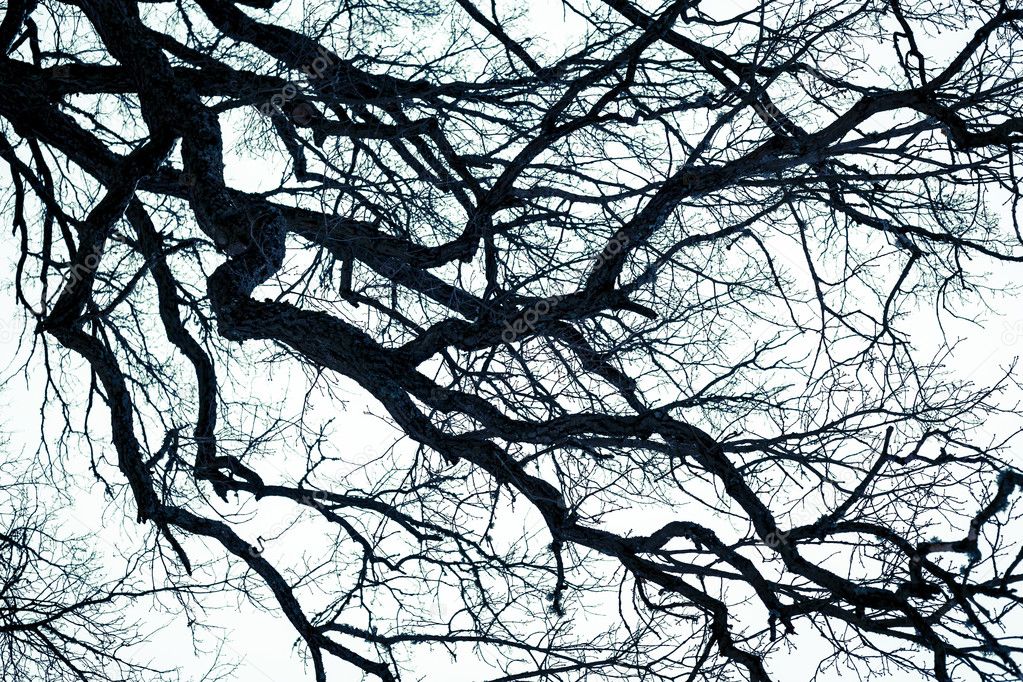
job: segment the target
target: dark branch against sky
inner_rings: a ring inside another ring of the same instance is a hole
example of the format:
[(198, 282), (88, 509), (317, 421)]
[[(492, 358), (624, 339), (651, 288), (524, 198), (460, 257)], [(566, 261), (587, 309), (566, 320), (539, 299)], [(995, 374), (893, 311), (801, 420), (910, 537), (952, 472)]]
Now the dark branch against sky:
[[(786, 656), (811, 660), (818, 677), (1012, 681), (1023, 678), (1017, 586), (1023, 577), (1016, 367), (1006, 366), (995, 383), (973, 384), (956, 353), (957, 331), (1010, 299), (1023, 255), (1017, 151), (1023, 139), (1023, 10), (1008, 2), (832, 1), (488, 4), (472, 0), (305, 3), (250, 1), (10, 0), (0, 23), (0, 157), (12, 182), (2, 195), (12, 269), (4, 281), (21, 314), (13, 366), (35, 392), (37, 448), (11, 477), (10, 490), (103, 491), (109, 516), (145, 530), (118, 548), (128, 565), (110, 582), (42, 515), (15, 511), (0, 530), (0, 680), (193, 680), (195, 669), (157, 670), (147, 664), (145, 627), (113, 626), (111, 605), (159, 597), (203, 641), (220, 638), (244, 659), (245, 642), (197, 627), (225, 593), (256, 605), (289, 628), (310, 679), (434, 680), (437, 652), (465, 661), (464, 680), (788, 680)], [(380, 418), (373, 446), (359, 450), (346, 422), (353, 394)], [(16, 511), (47, 504), (44, 497), (17, 497)], [(235, 679), (227, 666), (202, 678)]]

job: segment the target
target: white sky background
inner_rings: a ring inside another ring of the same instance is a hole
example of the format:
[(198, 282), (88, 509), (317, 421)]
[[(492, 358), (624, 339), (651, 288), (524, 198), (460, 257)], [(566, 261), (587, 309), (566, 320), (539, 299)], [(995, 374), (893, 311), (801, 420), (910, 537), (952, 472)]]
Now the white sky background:
[[(232, 679), (248, 682), (310, 679), (295, 650), (296, 632), (282, 619), (236, 602), (234, 593), (225, 595), (222, 611), (209, 611), (207, 626), (224, 628), (224, 659), (240, 664)], [(10, 452), (20, 458), (31, 458), (39, 444), (41, 394), (39, 356), (27, 376), (17, 371), (27, 356), (24, 344), (19, 352), (17, 342), (31, 343), (31, 330), (25, 335), (23, 317), (15, 301), (9, 275), (0, 288), (0, 367), (6, 380), (0, 393), (0, 429), (10, 434)], [(1023, 348), (1023, 310), (1012, 293), (986, 297), (991, 311), (978, 307), (959, 311), (977, 322), (965, 323), (943, 314), (944, 334), (951, 339), (961, 339), (948, 364), (960, 378), (970, 378), (980, 386), (993, 382)], [(376, 416), (384, 411), (351, 382), (341, 381), (349, 402), (342, 408), (333, 402), (337, 450), (357, 463), (367, 453), (375, 454), (394, 443), (396, 432)], [(97, 552), (116, 565), (119, 546), (132, 546), (116, 505), (104, 500), (100, 486), (92, 484), (89, 496), (75, 494), (74, 508), (67, 510), (63, 530), (72, 535), (95, 532)], [(209, 661), (191, 660), (193, 645), (184, 624), (178, 620), (156, 635), (144, 651), (158, 664), (182, 666), (187, 679), (201, 680)], [(560, 3), (541, 0), (529, 4), (529, 26), (554, 45), (579, 32), (578, 18), (564, 12)], [(423, 656), (419, 671), (424, 679), (480, 680), (483, 668), (471, 660), (451, 661), (441, 650), (434, 656)], [(816, 661), (811, 645), (788, 657), (776, 656), (769, 668), (785, 681), (807, 679)], [(277, 180), (241, 156), (226, 161), (231, 185), (252, 191)], [(265, 385), (265, 393), (298, 404), (306, 383), (302, 376), (259, 377), (257, 373), (251, 380)], [(934, 309), (921, 311), (914, 320), (913, 341), (922, 349), (941, 336)], [(1023, 267), (976, 261), (971, 266), (995, 271), (987, 282), (994, 290), (1021, 281)], [(942, 36), (923, 49), (933, 61), (957, 51), (962, 42), (954, 36)], [(0, 248), (0, 265), (5, 273), (13, 273), (17, 244), (8, 237)], [(1018, 427), (1009, 417), (985, 425), (992, 440)], [(255, 111), (235, 112), (223, 119), (225, 134), (248, 125), (238, 116), (257, 117)], [(301, 550), (302, 536), (288, 535), (287, 546), (274, 545), (267, 552)], [(272, 529), (279, 524), (261, 502), (261, 529)], [(347, 679), (345, 667), (330, 661), (327, 666), (338, 671), (337, 679)], [(803, 268), (801, 256), (794, 250), (790, 256), (795, 270)], [(719, 2), (722, 8), (738, 8), (738, 2)], [(1005, 403), (1013, 403), (1023, 395), (1006, 395)], [(1023, 460), (1014, 450), (1011, 457), (1018, 466)], [(90, 478), (83, 469), (82, 486), (88, 486)], [(607, 602), (610, 611), (617, 607), (613, 599)], [(217, 637), (210, 637), (206, 644), (213, 647)], [(785, 252), (775, 253), (784, 262)], [(230, 153), (231, 139), (224, 140)], [(103, 518), (105, 527), (94, 525)], [(88, 381), (84, 374), (76, 380)]]

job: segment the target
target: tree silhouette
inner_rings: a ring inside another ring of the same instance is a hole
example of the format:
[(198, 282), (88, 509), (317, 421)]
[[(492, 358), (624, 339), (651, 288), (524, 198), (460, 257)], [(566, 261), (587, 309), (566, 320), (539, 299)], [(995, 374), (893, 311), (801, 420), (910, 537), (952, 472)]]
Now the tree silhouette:
[[(7, 682), (93, 680), (125, 682), (178, 679), (175, 671), (144, 663), (153, 657), (138, 650), (145, 648), (156, 623), (142, 623), (125, 608), (165, 596), (176, 598), (178, 605), (186, 605), (189, 598), (224, 589), (225, 585), (147, 586), (137, 558), (117, 562), (117, 567), (106, 566), (91, 545), (96, 544), (96, 536), (72, 533), (64, 526), (68, 511), (44, 479), (32, 477), (10, 456), (0, 462), (0, 680)], [(204, 679), (217, 680), (225, 670), (215, 665)]]
[[(1006, 458), (1014, 427), (1013, 368), (994, 386), (974, 386), (957, 368), (948, 323), (972, 317), (1023, 257), (1016, 150), (1023, 137), (1023, 11), (1006, 2), (780, 1), (752, 4), (610, 0), (522, 6), (456, 2), (288, 3), (260, 0), (9, 2), (0, 28), (2, 149), (13, 182), (6, 195), (16, 254), (13, 291), (26, 316), (27, 374), (45, 393), (44, 451), (89, 467), (126, 513), (153, 531), (139, 555), (176, 562), (167, 589), (187, 590), (196, 567), (246, 574), (223, 585), (274, 611), (296, 631), (316, 679), (432, 679), (423, 658), (445, 652), (491, 671), (471, 679), (787, 680), (785, 652), (819, 661), (818, 679), (883, 672), (898, 679), (1021, 679), (1019, 634), (1023, 547), (1013, 531), (1023, 473)], [(357, 398), (383, 417), (376, 442), (332, 424), (338, 410)]]

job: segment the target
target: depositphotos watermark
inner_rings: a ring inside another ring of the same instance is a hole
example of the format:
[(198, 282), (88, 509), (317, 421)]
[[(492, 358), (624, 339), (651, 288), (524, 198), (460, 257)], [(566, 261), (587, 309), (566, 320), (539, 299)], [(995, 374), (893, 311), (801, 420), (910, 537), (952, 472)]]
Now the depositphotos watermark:
[(0, 320), (0, 345), (2, 345), (14, 342), (19, 337), (20, 325), (16, 325), (12, 320)]
[[(330, 494), (324, 491), (308, 490), (300, 497), (295, 500), (299, 505), (319, 511), (328, 510), (331, 501)], [(265, 541), (278, 537), (285, 531), (294, 525), (294, 520), (279, 525), (267, 532), (265, 538), (262, 534), (257, 536), (256, 545), (248, 546), (248, 552), (252, 557), (261, 556), (266, 550)]]
[(793, 529), (813, 524), (821, 520), (822, 516), (819, 514), (815, 514), (805, 509), (799, 509), (788, 514), (789, 529), (787, 531), (779, 528), (769, 533), (764, 538), (764, 544), (773, 549), (777, 548), (786, 542)]
[(629, 236), (623, 231), (619, 230), (602, 250), (594, 259), (588, 271), (591, 273), (599, 269), (610, 260), (616, 256), (622, 251), (629, 242)]
[[(293, 82), (288, 82), (282, 87), (280, 92), (275, 94), (266, 102), (256, 109), (265, 116), (270, 117), (275, 114), (283, 114), (283, 105), (299, 96), (299, 85)], [(319, 47), (317, 51), (319, 55), (311, 63), (300, 68), (311, 80), (320, 79), (333, 64), (330, 54), (325, 48)], [(300, 124), (307, 123), (313, 119), (315, 115), (311, 105), (304, 107), (297, 105), (293, 114)]]
[(92, 276), (97, 270), (108, 243), (125, 243), (125, 238), (116, 232), (109, 235), (107, 240), (93, 247), (90, 253), (83, 258), (81, 262), (74, 263), (63, 276), (62, 289), (70, 289), (80, 282), (87, 276)]
[(69, 289), (83, 280), (86, 276), (90, 276), (96, 272), (102, 257), (105, 247), (101, 244), (94, 247), (92, 251), (82, 259), (82, 262), (74, 263), (64, 276), (62, 289)]
[[(565, 297), (559, 296), (552, 296), (540, 300), (533, 306), (512, 322), (505, 321), (505, 328), (501, 337), (505, 343), (512, 343), (521, 335), (529, 331), (534, 331), (537, 323), (553, 309)], [(628, 235), (619, 230), (612, 238), (604, 248), (594, 259), (587, 272), (591, 274), (600, 268), (619, 253), (629, 241)]]
[(533, 331), (537, 322), (559, 303), (561, 297), (553, 296), (541, 300), (515, 320), (514, 323), (505, 321), (506, 328), (502, 333), (501, 339), (506, 343), (512, 343), (522, 334), (528, 331)]
[(1018, 320), (1013, 322), (1004, 322), (1001, 337), (1002, 344), (1009, 346), (1014, 345), (1023, 339), (1023, 320)]

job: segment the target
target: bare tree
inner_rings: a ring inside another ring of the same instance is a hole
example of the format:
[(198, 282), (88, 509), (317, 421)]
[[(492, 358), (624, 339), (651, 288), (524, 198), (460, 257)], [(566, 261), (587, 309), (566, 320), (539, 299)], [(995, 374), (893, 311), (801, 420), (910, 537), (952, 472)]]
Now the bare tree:
[[(96, 538), (86, 534), (75, 535), (62, 526), (67, 513), (44, 480), (30, 478), (14, 460), (6, 457), (0, 467), (0, 680), (6, 682), (96, 680), (116, 682), (181, 679), (173, 669), (164, 669), (145, 663), (153, 657), (142, 650), (155, 623), (143, 624), (125, 608), (166, 594), (187, 597), (189, 590), (146, 586), (137, 561), (122, 562), (118, 572), (113, 574), (91, 547)], [(212, 673), (204, 679), (216, 679)]]
[[(1018, 583), (1023, 576), (1017, 500), (1023, 474), (1005, 455), (1016, 428), (1013, 367), (994, 386), (975, 386), (956, 369), (946, 328), (995, 296), (1023, 258), (1016, 151), (1023, 138), (1023, 11), (1006, 2), (851, 0), (718, 3), (561, 2), (555, 9), (566, 34), (554, 36), (533, 5), (401, 0), (366, 2), (10, 0), (0, 27), (3, 157), (13, 181), (6, 200), (18, 258), (13, 289), (26, 314), (30, 377), (46, 389), (44, 453), (61, 462), (84, 458), (127, 515), (153, 528), (146, 556), (245, 574), (226, 583), (291, 623), (319, 682), (359, 671), (378, 680), (432, 679), (422, 661), (440, 651), (476, 660), (494, 679), (785, 679), (785, 651), (819, 657), (818, 678), (883, 673), (902, 679), (1011, 680), (1022, 678)], [(353, 395), (365, 396), (394, 436), (363, 449), (332, 421)]]

